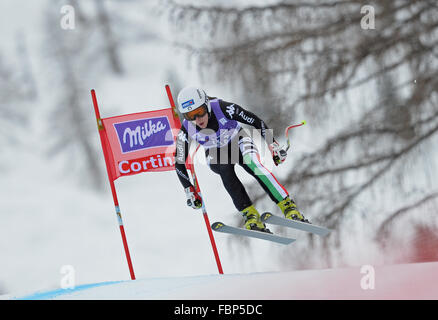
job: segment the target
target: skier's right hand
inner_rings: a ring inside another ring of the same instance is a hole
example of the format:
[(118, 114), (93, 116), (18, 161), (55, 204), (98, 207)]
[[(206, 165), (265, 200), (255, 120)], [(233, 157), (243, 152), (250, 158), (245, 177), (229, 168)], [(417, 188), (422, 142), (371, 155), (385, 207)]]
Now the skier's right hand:
[(193, 208), (194, 209), (198, 209), (202, 207), (202, 199), (195, 190), (193, 186), (191, 186), (189, 187), (184, 189), (186, 194), (187, 201), (187, 205)]

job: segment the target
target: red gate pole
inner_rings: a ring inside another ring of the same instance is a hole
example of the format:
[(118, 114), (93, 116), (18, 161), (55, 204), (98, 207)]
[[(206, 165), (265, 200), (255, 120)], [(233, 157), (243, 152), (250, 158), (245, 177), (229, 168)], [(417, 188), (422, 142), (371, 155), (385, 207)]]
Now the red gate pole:
[[(199, 144), (192, 157), (188, 157), (186, 165), (188, 170), (190, 170), (195, 187), (196, 192), (198, 193), (202, 200), (202, 207), (203, 215), (206, 226), (210, 240), (215, 259), (217, 266), (219, 274), (223, 274), (223, 270), (214, 238), (208, 216), (205, 206), (204, 201), (201, 194), (198, 181), (195, 172), (193, 163), (193, 159), (196, 153), (199, 148)], [(172, 108), (174, 112), (175, 119), (179, 119), (175, 104), (172, 95), (169, 85), (166, 85), (165, 88)], [(178, 120), (177, 123), (181, 123)]]
[(97, 123), (99, 133), (103, 152), (105, 160), (107, 172), (111, 189), (115, 207), (116, 214), (118, 219), (119, 226), (123, 244), (128, 265), (130, 273), (131, 280), (135, 280), (135, 276), (133, 267), (130, 255), (125, 233), (119, 205), (116, 191), (114, 183), (114, 179), (112, 177), (110, 167), (108, 161), (108, 151), (105, 146), (104, 140), (105, 132), (101, 119), (96, 97), (95, 90), (92, 88), (91, 92)]
[(215, 241), (212, 231), (208, 216), (203, 198), (201, 192), (200, 188), (195, 172), (194, 167), (193, 160), (198, 149), (199, 149), (200, 145), (198, 145), (198, 146), (193, 154), (193, 156), (189, 157), (187, 166), (190, 171), (195, 185), (194, 186), (197, 193), (198, 193), (202, 200), (202, 208), (204, 220), (207, 228), (208, 233), (216, 261), (218, 269), (219, 274), (223, 274), (223, 271), (221, 263)]

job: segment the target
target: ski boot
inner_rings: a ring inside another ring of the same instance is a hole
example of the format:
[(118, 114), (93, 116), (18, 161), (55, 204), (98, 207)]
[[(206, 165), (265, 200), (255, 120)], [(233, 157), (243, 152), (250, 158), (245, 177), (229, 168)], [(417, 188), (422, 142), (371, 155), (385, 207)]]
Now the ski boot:
[(299, 212), (297, 207), (294, 201), (288, 196), (286, 198), (281, 201), (277, 204), (282, 211), (286, 219), (289, 219), (303, 222), (307, 223), (311, 223), (306, 219), (305, 219), (303, 215)]
[(260, 215), (253, 205), (252, 205), (240, 211), (245, 218), (245, 223), (244, 227), (249, 230), (262, 231), (260, 232), (273, 233), (268, 229), (267, 229), (265, 224), (260, 220)]

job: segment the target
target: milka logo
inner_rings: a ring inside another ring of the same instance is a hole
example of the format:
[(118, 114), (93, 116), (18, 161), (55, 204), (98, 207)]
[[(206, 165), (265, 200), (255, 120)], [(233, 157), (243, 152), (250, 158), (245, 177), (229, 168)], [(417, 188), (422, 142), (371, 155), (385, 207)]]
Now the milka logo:
[(155, 124), (150, 119), (149, 122), (145, 122), (143, 126), (137, 126), (133, 131), (130, 127), (125, 129), (123, 135), (123, 143), (126, 144), (128, 140), (131, 148), (135, 145), (139, 144), (143, 146), (145, 141), (151, 136), (167, 128), (167, 126), (163, 124), (159, 121)]
[(154, 147), (167, 146), (173, 144), (173, 139), (170, 134), (169, 139), (166, 139), (166, 135), (170, 128), (170, 124), (166, 116), (161, 117), (137, 120), (114, 124), (123, 153)]

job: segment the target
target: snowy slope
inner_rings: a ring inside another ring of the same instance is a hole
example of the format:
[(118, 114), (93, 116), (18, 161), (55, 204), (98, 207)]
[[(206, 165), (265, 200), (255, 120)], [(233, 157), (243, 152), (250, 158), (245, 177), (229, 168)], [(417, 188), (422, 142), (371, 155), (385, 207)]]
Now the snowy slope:
[(409, 264), (371, 267), (373, 266), (348, 268), (264, 273), (220, 275), (213, 275), (167, 278), (154, 278), (131, 281), (111, 282), (98, 283), (79, 286), (74, 289), (63, 289), (39, 292), (30, 295), (2, 296), (7, 299), (140, 299), (174, 299), (203, 300), (217, 299), (242, 300), (253, 299), (258, 300), (321, 299), (438, 299), (438, 288), (435, 280), (438, 274), (438, 262), (428, 263)]

